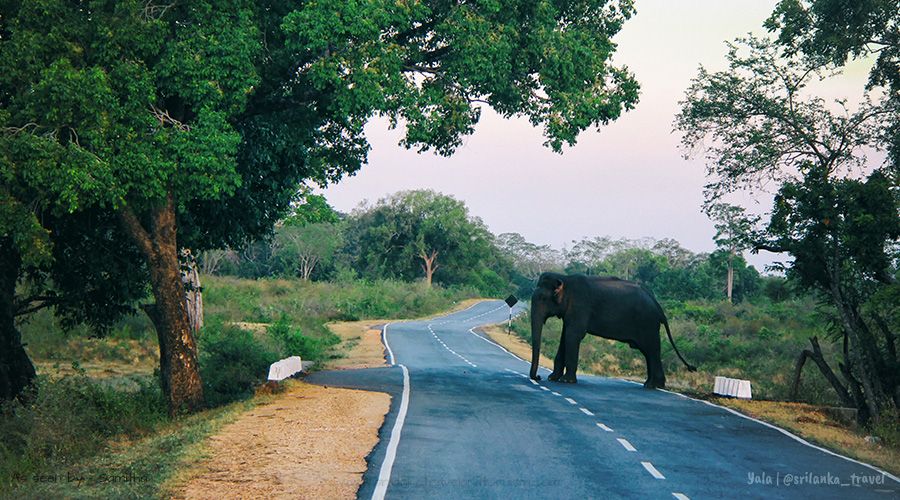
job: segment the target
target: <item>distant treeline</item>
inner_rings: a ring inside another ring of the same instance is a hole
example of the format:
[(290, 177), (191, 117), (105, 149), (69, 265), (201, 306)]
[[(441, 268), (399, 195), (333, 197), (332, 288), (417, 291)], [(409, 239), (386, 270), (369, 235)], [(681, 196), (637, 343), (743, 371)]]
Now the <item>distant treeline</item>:
[[(316, 281), (335, 281), (391, 279), (410, 282), (419, 281), (450, 287), (471, 287), (487, 297), (515, 293), (521, 297), (530, 296), (535, 279), (544, 271), (616, 276), (645, 284), (661, 298), (670, 300), (725, 299), (730, 251), (724, 248), (710, 253), (694, 253), (672, 239), (649, 239), (633, 240), (604, 237), (585, 238), (564, 249), (531, 243), (518, 233), (492, 234), (480, 219), (471, 215), (464, 203), (449, 196), (427, 190), (400, 192), (372, 204), (364, 204), (349, 214), (341, 214), (333, 210), (321, 196), (309, 195), (275, 231), (271, 237), (239, 249), (208, 251), (201, 256), (201, 268), (206, 274), (229, 275), (247, 278), (292, 277)], [(738, 253), (731, 260), (734, 272), (733, 301), (738, 302), (763, 294), (776, 301), (788, 298), (791, 292), (784, 279), (776, 276), (763, 276)]]

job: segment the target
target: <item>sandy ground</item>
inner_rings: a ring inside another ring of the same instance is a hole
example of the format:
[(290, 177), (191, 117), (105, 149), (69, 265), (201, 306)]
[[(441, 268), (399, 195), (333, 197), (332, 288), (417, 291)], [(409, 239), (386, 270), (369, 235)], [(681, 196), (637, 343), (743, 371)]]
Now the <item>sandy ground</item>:
[(354, 369), (386, 366), (385, 352), (381, 337), (381, 330), (374, 327), (387, 323), (387, 321), (372, 321), (342, 322), (331, 323), (326, 326), (342, 339), (340, 347), (345, 357), (331, 360), (325, 365), (329, 369)]
[(378, 441), (377, 433), (389, 409), (390, 396), (383, 393), (322, 387), (291, 380), (285, 392), (270, 403), (253, 409), (225, 427), (208, 442), (206, 451), (209, 458), (194, 466), (181, 487), (175, 489), (174, 498), (201, 499), (262, 498), (325, 499), (354, 498), (367, 466), (365, 458)]

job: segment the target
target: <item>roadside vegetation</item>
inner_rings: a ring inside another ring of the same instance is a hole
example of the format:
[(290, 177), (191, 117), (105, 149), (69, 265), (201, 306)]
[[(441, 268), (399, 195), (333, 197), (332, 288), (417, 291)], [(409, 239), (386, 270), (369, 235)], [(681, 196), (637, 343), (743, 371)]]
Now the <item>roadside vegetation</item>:
[(189, 417), (169, 418), (157, 378), (158, 356), (153, 326), (142, 316), (129, 317), (116, 324), (104, 338), (91, 337), (88, 328), (77, 328), (66, 333), (47, 310), (20, 326), (28, 342), (27, 348), (39, 369), (34, 401), (3, 403), (0, 413), (0, 497), (39, 498), (66, 496), (87, 497), (154, 496), (161, 485), (181, 467), (180, 462), (197, 458), (194, 446), (243, 412), (267, 400), (265, 395), (254, 397), (272, 362), (292, 354), (320, 364), (340, 358), (347, 348), (324, 324), (334, 321), (414, 317), (438, 313), (475, 294), (472, 289), (433, 287), (387, 280), (335, 283), (280, 279), (253, 280), (212, 276), (203, 278), (206, 324), (198, 335), (201, 373), (209, 409)]

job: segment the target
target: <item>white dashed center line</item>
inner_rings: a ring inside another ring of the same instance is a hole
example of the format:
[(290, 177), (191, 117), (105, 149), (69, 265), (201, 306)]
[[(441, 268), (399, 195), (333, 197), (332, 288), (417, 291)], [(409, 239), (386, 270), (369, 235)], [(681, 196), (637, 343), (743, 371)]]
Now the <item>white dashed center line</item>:
[(656, 479), (665, 479), (665, 476), (658, 471), (651, 462), (642, 461), (641, 463), (646, 470)]
[(429, 324), (427, 328), (434, 338), (448, 351), (461, 359), (466, 363), (475, 369), (477, 366), (466, 358), (447, 346), (441, 338), (437, 336), (432, 327), (434, 325)]
[[(556, 396), (562, 397), (562, 394), (552, 390), (532, 380), (526, 375), (511, 369), (506, 368), (507, 371), (528, 379), (530, 383), (539, 387), (542, 391), (547, 391)], [(641, 461), (641, 465), (656, 479), (665, 479), (665, 477), (651, 462), (645, 461)], [(623, 438), (615, 438), (627, 452), (637, 452), (636, 448), (627, 440)], [(688, 496), (679, 492), (673, 492), (672, 495), (676, 500), (691, 500)], [(595, 422), (595, 425), (606, 432), (614, 432), (613, 429), (601, 422)], [(585, 407), (579, 407), (579, 410), (586, 415), (591, 416), (596, 415)], [(564, 399), (572, 405), (578, 405), (577, 401), (571, 398), (565, 397)], [(452, 352), (452, 349), (446, 348)], [(470, 333), (475, 333), (470, 330)]]
[[(636, 451), (636, 449), (630, 442), (625, 439), (621, 438), (617, 438), (617, 440), (627, 451), (634, 452)], [(644, 464), (649, 464), (649, 462), (643, 462)]]

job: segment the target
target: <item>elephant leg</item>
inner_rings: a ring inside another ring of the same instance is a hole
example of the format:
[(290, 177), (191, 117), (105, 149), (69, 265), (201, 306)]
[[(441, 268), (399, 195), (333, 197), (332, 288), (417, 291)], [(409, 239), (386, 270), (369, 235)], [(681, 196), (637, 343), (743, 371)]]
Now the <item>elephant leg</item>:
[(641, 351), (644, 355), (647, 366), (648, 377), (644, 385), (645, 388), (665, 388), (666, 380), (665, 373), (661, 361), (661, 348), (657, 331), (655, 342), (652, 339), (648, 344), (643, 345)]
[(570, 383), (576, 383), (577, 379), (576, 374), (578, 363), (580, 344), (586, 333), (586, 328), (580, 325), (576, 326), (570, 324), (565, 340), (565, 373), (560, 379), (561, 382)]
[(565, 349), (566, 329), (564, 325), (562, 332), (558, 349), (554, 361), (554, 365), (553, 372), (548, 376), (548, 380), (557, 381), (563, 374), (565, 363)]

